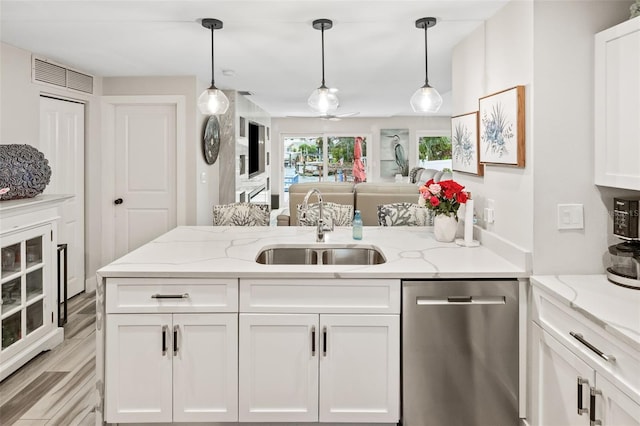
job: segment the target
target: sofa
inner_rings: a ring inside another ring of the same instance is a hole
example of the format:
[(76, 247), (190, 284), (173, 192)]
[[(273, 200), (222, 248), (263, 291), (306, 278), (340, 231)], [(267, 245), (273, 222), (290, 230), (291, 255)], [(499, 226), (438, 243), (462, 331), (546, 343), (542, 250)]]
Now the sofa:
[[(289, 212), (277, 216), (277, 226), (294, 226), (298, 225), (297, 206), (302, 203), (305, 196), (309, 190), (316, 188), (321, 192), (323, 202), (332, 202), (338, 204), (352, 205), (354, 210), (360, 210), (364, 226), (378, 226), (378, 205), (404, 202), (417, 203), (419, 192), (418, 188), (429, 179), (433, 178), (436, 182), (446, 179), (451, 179), (451, 174), (432, 169), (421, 169), (416, 176), (416, 183), (378, 182), (367, 182), (355, 184), (351, 182), (309, 182), (292, 184), (289, 188)], [(316, 203), (317, 199), (314, 194), (309, 198), (309, 203)]]

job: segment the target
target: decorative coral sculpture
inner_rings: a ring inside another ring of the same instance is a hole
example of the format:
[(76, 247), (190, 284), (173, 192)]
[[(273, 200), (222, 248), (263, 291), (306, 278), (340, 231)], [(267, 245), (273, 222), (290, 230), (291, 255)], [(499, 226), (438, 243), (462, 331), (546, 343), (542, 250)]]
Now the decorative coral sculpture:
[(24, 144), (11, 144), (7, 145), (0, 145), (0, 200), (7, 200), (33, 197), (43, 192), (45, 188), (50, 181), (51, 173), (51, 169), (47, 160), (42, 153), (32, 146)]

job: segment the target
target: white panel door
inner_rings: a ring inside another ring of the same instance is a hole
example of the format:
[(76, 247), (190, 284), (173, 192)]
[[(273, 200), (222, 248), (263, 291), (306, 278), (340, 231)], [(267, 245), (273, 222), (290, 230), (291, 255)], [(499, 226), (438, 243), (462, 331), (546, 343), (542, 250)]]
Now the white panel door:
[(148, 242), (176, 226), (176, 105), (115, 105), (115, 233), (114, 237), (115, 256), (119, 257)]
[(596, 407), (595, 420), (602, 420), (602, 425), (607, 426), (640, 426), (640, 403), (635, 401), (616, 387), (608, 380), (600, 375), (596, 376), (596, 388), (603, 393), (596, 396), (596, 401), (600, 400), (601, 404), (596, 403)]
[(320, 369), (320, 397), (319, 422), (327, 422), (395, 423), (399, 421), (400, 389), (400, 332), (398, 315), (320, 315), (321, 340)]
[(84, 212), (84, 104), (45, 97), (40, 97), (40, 141), (38, 149), (45, 155), (52, 170), (51, 181), (43, 193), (48, 194), (70, 194), (74, 197), (66, 201), (61, 208), (61, 217), (58, 228), (58, 243), (67, 243), (67, 254), (68, 258), (67, 273), (68, 298), (85, 290)]
[(105, 380), (105, 420), (110, 423), (157, 422), (172, 422), (172, 385), (171, 314), (154, 314), (150, 315), (130, 314), (108, 315), (106, 327)]
[(238, 314), (174, 314), (173, 343), (173, 379), (174, 399), (173, 422), (228, 422), (237, 421), (238, 378), (237, 374)]
[[(592, 369), (553, 337), (534, 323), (531, 328), (533, 340), (532, 369), (533, 369), (532, 400), (533, 404), (531, 418), (533, 426), (563, 425), (568, 426), (589, 425), (589, 412), (578, 413), (578, 405), (588, 410), (589, 402), (590, 387), (594, 385), (595, 373)], [(586, 380), (589, 382), (578, 385), (578, 378)], [(578, 399), (579, 389), (582, 389), (582, 400)]]
[(239, 314), (239, 421), (244, 422), (315, 422), (318, 418), (318, 314)]

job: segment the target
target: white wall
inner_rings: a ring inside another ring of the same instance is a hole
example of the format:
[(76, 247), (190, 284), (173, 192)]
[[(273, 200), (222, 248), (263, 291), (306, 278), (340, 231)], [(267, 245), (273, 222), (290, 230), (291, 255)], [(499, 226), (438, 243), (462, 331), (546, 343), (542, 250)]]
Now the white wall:
[[(478, 111), (478, 98), (518, 85), (525, 85), (525, 123), (531, 123), (533, 104), (532, 80), (533, 76), (533, 2), (514, 1), (509, 3), (477, 29), (454, 49), (452, 62), (453, 94), (453, 116)], [(489, 200), (494, 200), (495, 224), (483, 224), (486, 228), (527, 251), (533, 251), (533, 141), (532, 126), (527, 126), (526, 133), (525, 168), (517, 168), (510, 166), (485, 166), (484, 177), (454, 172), (454, 178), (472, 192), (478, 217), (482, 219), (481, 213)]]
[(99, 97), (102, 92), (102, 78), (94, 77), (94, 95), (31, 82), (31, 52), (0, 42), (0, 144), (28, 144), (38, 148), (40, 132), (39, 126), (40, 106), (39, 94), (45, 94), (78, 100), (85, 103), (85, 266), (88, 290), (95, 288), (95, 271), (102, 266), (101, 261), (102, 233), (101, 228), (102, 216), (100, 207), (101, 167), (100, 155), (101, 149), (100, 118), (101, 114)]
[[(610, 1), (582, 2), (550, 1), (536, 1), (534, 9), (534, 72), (535, 108), (532, 126), (535, 135), (534, 154), (534, 271), (539, 274), (576, 273), (604, 273), (604, 265), (608, 262), (607, 245), (616, 242), (611, 237), (612, 223), (609, 216), (614, 196), (626, 194), (638, 198), (640, 194), (594, 186), (594, 126), (593, 88), (594, 84), (594, 34), (629, 18), (629, 1)], [(583, 203), (585, 226), (583, 230), (557, 230), (557, 204)]]
[[(453, 56), (453, 115), (477, 111), (477, 98), (516, 85), (524, 85), (526, 90), (526, 164), (524, 168), (486, 166), (484, 177), (456, 173), (455, 177), (474, 193), (477, 211), (481, 213), (487, 199), (495, 199), (496, 221), (494, 225), (482, 224), (501, 237), (533, 253), (533, 271), (537, 274), (574, 274), (603, 273), (607, 260), (606, 245), (617, 242), (611, 236), (610, 208), (614, 196), (640, 196), (637, 192), (595, 187), (593, 182), (593, 37), (595, 33), (628, 18), (629, 1), (608, 0), (583, 2), (533, 0), (529, 1), (512, 1), (456, 47)], [(558, 203), (581, 203), (585, 210), (585, 230), (557, 231), (557, 207)]]
[(418, 158), (417, 137), (430, 134), (450, 134), (451, 130), (450, 118), (439, 116), (405, 116), (401, 117), (379, 118), (345, 118), (339, 121), (322, 120), (318, 118), (272, 118), (272, 168), (271, 172), (273, 183), (272, 188), (274, 193), (282, 194), (282, 181), (283, 135), (296, 135), (326, 133), (347, 134), (355, 136), (371, 136), (367, 141), (367, 153), (369, 164), (369, 171), (368, 180), (378, 180), (379, 173), (378, 162), (380, 150), (380, 129), (409, 129), (409, 168), (417, 166)]

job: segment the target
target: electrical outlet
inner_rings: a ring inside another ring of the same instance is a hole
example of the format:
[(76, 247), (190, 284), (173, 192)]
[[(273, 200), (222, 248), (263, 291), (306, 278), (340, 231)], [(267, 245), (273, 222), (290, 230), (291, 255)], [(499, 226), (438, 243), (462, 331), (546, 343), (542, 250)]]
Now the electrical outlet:
[(484, 207), (484, 219), (485, 223), (490, 224), (495, 223), (494, 210), (495, 209), (486, 207), (485, 209)]
[(493, 224), (495, 221), (495, 211), (494, 209), (495, 205), (495, 201), (492, 199), (486, 199), (485, 203), (485, 207), (483, 213), (483, 218), (485, 223), (488, 224)]
[(583, 204), (557, 204), (557, 229), (584, 229), (584, 219)]

